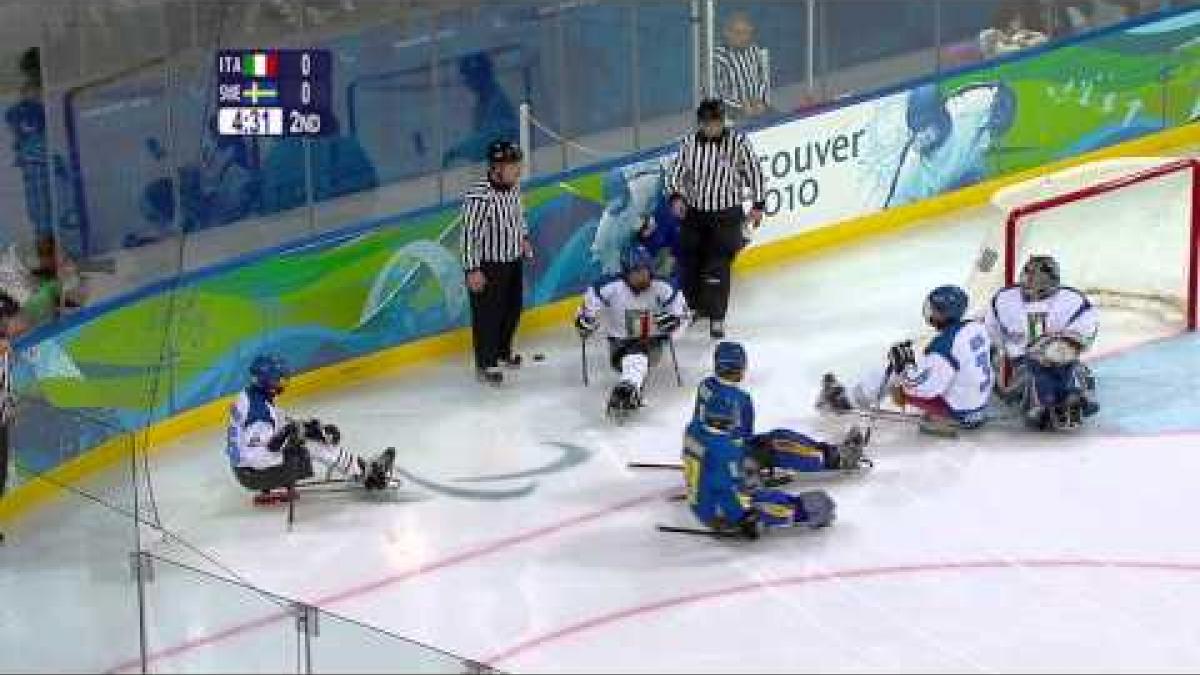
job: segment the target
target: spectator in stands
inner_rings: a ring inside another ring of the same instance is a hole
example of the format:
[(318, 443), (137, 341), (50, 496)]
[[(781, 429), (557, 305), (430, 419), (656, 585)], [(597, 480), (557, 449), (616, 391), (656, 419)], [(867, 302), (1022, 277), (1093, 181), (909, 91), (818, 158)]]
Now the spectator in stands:
[[(128, 233), (122, 243), (127, 249), (152, 243), (174, 235), (176, 211), (180, 210), (179, 228), (188, 233), (235, 222), (251, 215), (259, 206), (261, 199), (261, 177), (250, 140), (244, 137), (222, 136), (217, 133), (217, 118), (215, 114), (209, 116), (209, 123), (200, 140), (200, 148), (196, 157), (180, 165), (177, 170), (177, 178), (172, 176), (165, 149), (160, 139), (152, 136), (145, 139), (144, 146), (160, 175), (142, 187), (139, 205), (145, 227)], [(180, 207), (176, 203), (176, 180), (178, 184)]]
[[(336, 117), (327, 114), (323, 120), (328, 134), (310, 139), (309, 155), (313, 166), (312, 177), (313, 201), (319, 202), (375, 188), (379, 183), (377, 171), (359, 140), (352, 134), (344, 133)], [(271, 213), (306, 205), (305, 139), (288, 138), (275, 141), (264, 162), (261, 191), (262, 213)]]
[[(18, 254), (15, 245), (10, 245), (0, 256), (0, 299), (7, 297), (13, 300), (20, 311), (21, 325), (28, 328), (55, 321), (65, 308), (75, 308), (81, 305), (84, 299), (83, 288), (77, 265), (58, 247), (53, 235), (41, 235), (36, 243), (36, 260), (32, 266), (27, 266)], [(2, 337), (4, 320), (0, 317), (0, 337)]]
[(491, 57), (482, 51), (463, 56), (459, 61), (459, 72), (463, 84), (476, 98), (472, 115), (473, 132), (446, 151), (442, 159), (443, 168), (458, 162), (478, 163), (486, 160), (488, 147), (495, 138), (518, 138), (520, 134), (518, 114), (511, 101), (498, 82)]
[(993, 27), (980, 32), (979, 40), (981, 52), (985, 58), (992, 58), (1037, 46), (1047, 41), (1048, 35), (1040, 5), (1037, 0), (1008, 0), (997, 8)]
[(1159, 0), (1152, 0), (1148, 3), (1135, 0), (1070, 0), (1055, 7), (1062, 29), (1061, 34), (1076, 34), (1121, 22), (1158, 8)]
[(193, 232), (238, 221), (250, 215), (258, 203), (261, 177), (254, 161), (249, 139), (242, 137), (222, 136), (217, 133), (217, 119), (215, 114), (210, 116), (209, 123), (201, 140), (198, 158), (179, 167), (180, 191), (183, 218), (181, 225), (184, 232)]
[(172, 235), (171, 227), (174, 223), (176, 209), (175, 196), (175, 183), (169, 174), (170, 170), (166, 161), (166, 152), (159, 140), (154, 137), (147, 137), (144, 142), (144, 147), (156, 167), (159, 177), (153, 179), (143, 187), (139, 206), (146, 228), (128, 233), (123, 240), (123, 244), (127, 249), (156, 242)]
[(730, 119), (744, 119), (761, 115), (769, 111), (770, 79), (765, 50), (755, 43), (755, 27), (744, 12), (734, 12), (724, 24), (723, 35), (725, 44), (715, 47), (713, 54), (713, 71), (716, 96), (724, 100)]
[(19, 66), (23, 79), (20, 92), (20, 99), (5, 111), (4, 118), (12, 134), (14, 164), (21, 172), (25, 190), (26, 211), (36, 233), (46, 233), (53, 229), (53, 214), (51, 198), (52, 185), (49, 167), (46, 137), (46, 113), (43, 103), (40, 52), (36, 47), (25, 51), (20, 58)]
[(50, 318), (56, 318), (65, 309), (74, 309), (80, 307), (84, 301), (83, 287), (78, 268), (74, 262), (58, 244), (53, 234), (46, 234), (38, 238), (36, 245), (37, 262), (31, 273), (39, 287), (34, 296), (44, 295), (47, 306), (51, 309)]

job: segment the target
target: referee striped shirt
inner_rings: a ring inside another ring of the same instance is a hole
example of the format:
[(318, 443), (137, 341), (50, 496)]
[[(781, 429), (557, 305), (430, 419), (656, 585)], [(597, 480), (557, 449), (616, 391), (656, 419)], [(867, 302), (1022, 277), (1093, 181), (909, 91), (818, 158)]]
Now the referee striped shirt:
[(477, 269), (485, 262), (510, 262), (522, 258), (522, 243), (529, 235), (522, 205), (519, 187), (498, 188), (487, 177), (465, 191), (461, 212), (463, 225), (462, 262), (464, 269), (468, 271)]
[(737, 129), (726, 128), (722, 135), (714, 139), (708, 139), (698, 131), (682, 138), (675, 163), (666, 180), (666, 190), (671, 197), (681, 196), (689, 207), (702, 211), (719, 211), (742, 205), (748, 189), (750, 199), (759, 210), (765, 206), (764, 177), (760, 164), (746, 135)]
[(747, 47), (735, 49), (720, 45), (714, 49), (713, 60), (716, 94), (730, 106), (739, 110), (753, 101), (759, 101), (765, 104), (769, 103), (770, 78), (767, 69), (763, 51), (758, 45), (751, 45)]

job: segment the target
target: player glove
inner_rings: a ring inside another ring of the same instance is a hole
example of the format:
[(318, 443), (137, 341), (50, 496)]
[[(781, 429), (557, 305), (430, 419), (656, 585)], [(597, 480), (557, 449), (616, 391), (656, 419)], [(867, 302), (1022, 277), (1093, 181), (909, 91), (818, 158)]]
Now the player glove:
[(328, 444), (335, 446), (339, 445), (342, 437), (340, 430), (336, 425), (324, 425), (323, 430), (325, 439)]
[(325, 442), (327, 441), (323, 427), (320, 421), (314, 417), (303, 422), (303, 439), (316, 442)]
[(598, 323), (595, 317), (589, 315), (581, 311), (576, 317), (575, 322), (575, 326), (579, 334), (583, 338), (587, 338), (596, 331), (598, 327)]
[(891, 372), (897, 374), (903, 373), (911, 365), (915, 365), (916, 361), (911, 341), (905, 341), (894, 344), (890, 349), (888, 357), (889, 365)]
[(297, 441), (300, 433), (300, 429), (297, 422), (289, 419), (284, 424), (268, 441), (267, 446), (270, 451), (275, 452), (280, 452), (287, 446)]

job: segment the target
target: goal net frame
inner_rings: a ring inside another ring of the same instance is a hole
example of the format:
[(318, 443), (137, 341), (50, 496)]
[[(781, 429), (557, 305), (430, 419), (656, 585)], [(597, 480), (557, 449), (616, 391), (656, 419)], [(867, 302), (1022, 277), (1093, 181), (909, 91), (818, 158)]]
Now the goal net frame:
[[(1190, 206), (1187, 241), (1190, 248), (1186, 256), (1188, 268), (1183, 276), (1187, 287), (1180, 295), (1185, 305), (1182, 309), (1186, 330), (1193, 331), (1197, 329), (1197, 304), (1200, 294), (1198, 283), (1200, 264), (1200, 161), (1189, 158), (1173, 159), (1163, 158), (1159, 164), (1138, 170), (1133, 170), (1115, 178), (1103, 179), (1089, 185), (1018, 205), (1008, 209), (1005, 218), (1003, 237), (1003, 263), (1004, 283), (1009, 286), (1016, 283), (1022, 261), (1017, 259), (1021, 227), (1034, 215), (1065, 206), (1100, 197), (1172, 175), (1187, 172), (1190, 176)], [(1081, 289), (1096, 297), (1099, 303), (1120, 305), (1126, 302), (1143, 305), (1158, 304), (1178, 308), (1178, 300), (1155, 294), (1122, 291), (1118, 289), (1089, 289)]]

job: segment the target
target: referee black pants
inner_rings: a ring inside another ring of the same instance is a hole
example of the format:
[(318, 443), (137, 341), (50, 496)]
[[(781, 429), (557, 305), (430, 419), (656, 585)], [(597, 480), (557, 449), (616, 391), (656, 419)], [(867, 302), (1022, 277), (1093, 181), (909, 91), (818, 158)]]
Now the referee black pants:
[(0, 499), (2, 499), (6, 490), (9, 464), (10, 429), (11, 422), (4, 422), (0, 424)]
[(487, 280), (483, 289), (480, 293), (470, 292), (470, 301), (472, 320), (472, 331), (476, 368), (488, 368), (498, 366), (498, 359), (511, 357), (513, 337), (518, 326), (523, 304), (523, 261), (519, 260), (501, 263), (483, 262), (480, 269)]
[(743, 210), (739, 205), (731, 208), (718, 211), (702, 211), (689, 208), (682, 224), (680, 233), (682, 290), (690, 307), (702, 315), (718, 321), (725, 321), (731, 286), (731, 268), (735, 257), (744, 245), (742, 227), (745, 217)]

